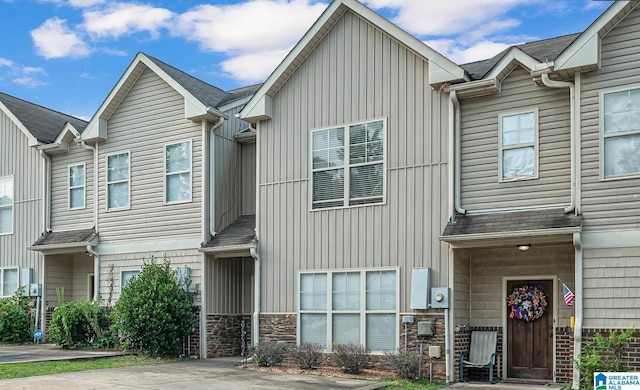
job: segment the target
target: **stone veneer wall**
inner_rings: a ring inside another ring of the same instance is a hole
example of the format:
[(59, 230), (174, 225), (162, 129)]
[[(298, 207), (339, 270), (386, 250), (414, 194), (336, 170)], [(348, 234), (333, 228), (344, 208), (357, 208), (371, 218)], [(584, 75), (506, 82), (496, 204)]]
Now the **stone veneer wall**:
[(242, 352), (242, 322), (244, 319), (245, 325), (245, 339), (247, 350), (251, 345), (251, 316), (239, 314), (235, 315), (225, 314), (207, 314), (207, 324), (206, 328), (207, 336), (207, 358), (241, 356)]

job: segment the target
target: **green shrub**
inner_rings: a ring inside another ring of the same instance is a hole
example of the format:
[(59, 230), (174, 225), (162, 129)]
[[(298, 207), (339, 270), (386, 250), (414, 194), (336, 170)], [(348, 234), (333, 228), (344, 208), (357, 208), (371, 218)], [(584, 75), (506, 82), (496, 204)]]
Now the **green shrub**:
[(177, 356), (182, 353), (183, 339), (191, 333), (197, 324), (197, 319), (193, 307), (193, 294), (184, 290), (184, 282), (177, 280), (175, 271), (171, 271), (169, 259), (165, 259), (163, 264), (158, 264), (153, 256), (150, 261), (145, 263), (140, 274), (132, 277), (121, 291), (121, 295), (114, 308), (114, 329), (118, 332), (124, 347), (138, 350), (144, 354), (154, 356)]
[(349, 374), (359, 374), (368, 366), (370, 359), (370, 349), (358, 344), (348, 343), (350, 344), (334, 344), (333, 347), (335, 361), (340, 365), (343, 372)]
[(396, 353), (388, 352), (384, 353), (386, 355), (390, 366), (398, 377), (402, 379), (411, 380), (417, 379), (419, 377), (420, 363), (420, 357), (417, 353), (409, 351), (400, 350)]
[(30, 340), (32, 336), (30, 329), (30, 315), (31, 309), (29, 305), (29, 299), (22, 296), (22, 289), (19, 289), (13, 297), (0, 299), (0, 342), (15, 343), (22, 343)]
[(323, 356), (323, 350), (322, 346), (318, 344), (308, 343), (303, 343), (293, 348), (291, 355), (293, 359), (301, 369), (311, 369), (319, 367), (321, 365)]
[(254, 347), (254, 361), (259, 365), (264, 367), (268, 367), (281, 364), (284, 360), (284, 354), (287, 348), (286, 344), (282, 343), (272, 342), (263, 342)]
[(103, 339), (108, 332), (109, 320), (104, 308), (97, 302), (88, 302), (72, 301), (58, 306), (54, 312), (49, 327), (48, 336), (54, 343), (65, 348), (72, 348), (89, 345), (100, 347), (104, 346)]
[(629, 340), (633, 337), (634, 329), (628, 329), (620, 332), (613, 330), (608, 337), (603, 337), (600, 333), (596, 333), (592, 339), (583, 342), (580, 356), (574, 363), (580, 372), (580, 389), (593, 389), (593, 376), (595, 372), (622, 372), (627, 371), (623, 361), (624, 352), (629, 346)]

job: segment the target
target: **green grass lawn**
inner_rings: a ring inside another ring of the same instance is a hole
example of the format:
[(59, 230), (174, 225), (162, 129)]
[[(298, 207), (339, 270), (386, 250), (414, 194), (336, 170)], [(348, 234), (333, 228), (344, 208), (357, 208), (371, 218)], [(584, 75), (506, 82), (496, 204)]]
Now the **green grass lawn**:
[(416, 380), (412, 381), (401, 380), (391, 379), (385, 379), (384, 382), (390, 382), (390, 385), (385, 389), (394, 390), (433, 390), (448, 387), (447, 383), (436, 381), (430, 383), (427, 379)]
[(71, 360), (47, 361), (23, 363), (4, 364), (0, 365), (0, 379), (8, 379), (71, 372), (100, 369), (115, 368), (162, 363), (176, 360), (170, 360), (131, 355), (125, 356), (98, 358)]

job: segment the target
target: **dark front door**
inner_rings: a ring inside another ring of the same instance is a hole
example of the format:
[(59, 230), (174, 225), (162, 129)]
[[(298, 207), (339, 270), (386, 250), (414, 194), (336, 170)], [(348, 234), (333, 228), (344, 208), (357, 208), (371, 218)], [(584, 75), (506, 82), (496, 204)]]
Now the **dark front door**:
[(511, 294), (515, 289), (526, 286), (535, 287), (543, 291), (546, 296), (547, 305), (541, 317), (531, 321), (509, 317), (511, 309), (507, 307), (507, 378), (514, 378), (551, 380), (553, 367), (553, 280), (531, 280), (527, 281), (507, 281), (507, 293)]

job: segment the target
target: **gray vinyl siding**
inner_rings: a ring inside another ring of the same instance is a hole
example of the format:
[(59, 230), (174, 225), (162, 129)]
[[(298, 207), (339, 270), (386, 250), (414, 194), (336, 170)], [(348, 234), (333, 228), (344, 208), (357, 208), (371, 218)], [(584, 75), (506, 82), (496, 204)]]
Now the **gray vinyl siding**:
[[(262, 312), (294, 312), (296, 308), (296, 287), (298, 270), (357, 269), (368, 267), (399, 267), (400, 311), (409, 311), (410, 278), (412, 267), (431, 267), (433, 286), (446, 286), (448, 282), (448, 248), (437, 240), (447, 219), (447, 118), (448, 96), (429, 87), (427, 61), (376, 28), (351, 13), (346, 13), (311, 53), (272, 99), (273, 119), (258, 124), (259, 167), (259, 250), (263, 265)], [(310, 212), (309, 195), (309, 130), (378, 118), (387, 118), (387, 159), (386, 204)]]
[(637, 328), (640, 324), (640, 291), (638, 287), (640, 283), (640, 253), (637, 247), (621, 248), (587, 249), (583, 250), (584, 293), (584, 328)]
[[(115, 304), (120, 295), (121, 289), (121, 271), (137, 269), (141, 270), (145, 262), (149, 262), (154, 257), (157, 263), (162, 264), (165, 259), (169, 260), (171, 269), (175, 270), (179, 267), (189, 267), (191, 274), (191, 291), (198, 291), (198, 294), (194, 295), (194, 305), (200, 305), (200, 295), (203, 291), (202, 286), (202, 267), (203, 255), (195, 249), (186, 249), (182, 250), (174, 250), (158, 252), (144, 252), (126, 253), (100, 256), (100, 286), (99, 297), (102, 302), (106, 303), (111, 295), (111, 304)], [(113, 278), (113, 291), (110, 290), (111, 278)]]
[(253, 258), (232, 258), (214, 259), (208, 256), (207, 261), (207, 284), (211, 287), (207, 289), (207, 314), (250, 314), (253, 310), (253, 305), (254, 285), (253, 280), (254, 262)]
[(42, 274), (41, 270), (42, 256), (39, 252), (30, 251), (26, 248), (34, 243), (44, 230), (42, 215), (43, 199), (43, 189), (44, 161), (36, 149), (29, 147), (28, 139), (9, 117), (0, 110), (0, 177), (13, 176), (14, 190), (13, 217), (13, 234), (0, 235), (0, 267), (9, 267), (32, 268), (34, 281), (41, 281)]
[[(470, 326), (502, 326), (503, 307), (505, 303), (505, 297), (502, 292), (502, 283), (503, 277), (516, 277), (529, 276), (533, 279), (540, 279), (539, 275), (556, 275), (569, 286), (574, 286), (574, 250), (571, 245), (557, 246), (547, 246), (535, 245), (527, 252), (523, 253), (514, 248), (510, 249), (501, 248), (481, 249), (471, 250), (470, 257)], [(562, 290), (562, 284), (558, 281), (558, 288), (555, 292), (554, 303), (558, 309), (558, 321), (555, 326), (569, 326), (570, 317), (573, 313), (573, 308), (564, 305)]]
[[(51, 197), (51, 227), (53, 231), (70, 230), (88, 228), (93, 227), (94, 183), (93, 151), (84, 149), (72, 142), (69, 143), (69, 152), (62, 154), (51, 155), (52, 166), (51, 177), (52, 182)], [(69, 209), (69, 166), (78, 165), (85, 163), (85, 207), (81, 209)]]
[(243, 215), (250, 214), (255, 214), (256, 210), (256, 143), (242, 144), (242, 172), (241, 170), (242, 186), (241, 196), (242, 212)]
[[(201, 237), (202, 157), (202, 133), (201, 124), (184, 119), (184, 102), (182, 96), (154, 73), (147, 69), (140, 76), (108, 121), (108, 140), (99, 146), (99, 227), (101, 244), (129, 243), (138, 240), (154, 240), (170, 237), (174, 239), (193, 237)], [(165, 144), (192, 141), (192, 202), (164, 205), (164, 172)], [(130, 210), (106, 211), (106, 155), (130, 151)]]
[(65, 303), (74, 299), (73, 288), (74, 278), (73, 255), (46, 255), (45, 260), (46, 276), (45, 274), (43, 297), (45, 307), (54, 307), (58, 306), (58, 291), (63, 297)]
[(470, 322), (470, 266), (470, 254), (468, 249), (460, 249), (454, 251), (454, 284), (452, 289), (454, 296), (454, 323), (468, 325)]
[[(570, 203), (571, 170), (570, 151), (570, 109), (568, 88), (554, 89), (534, 85), (531, 77), (527, 71), (518, 66), (502, 83), (501, 93), (461, 101), (462, 122), (461, 145), (461, 206), (471, 212), (484, 211), (488, 210), (567, 205)], [(539, 113), (539, 174), (537, 179), (533, 179), (499, 183), (499, 114), (536, 108)]]
[(601, 69), (582, 74), (581, 112), (582, 162), (581, 177), (582, 181), (581, 190), (582, 211), (584, 219), (583, 226), (584, 231), (631, 229), (637, 229), (640, 222), (640, 204), (637, 198), (637, 190), (640, 186), (640, 177), (636, 176), (631, 178), (605, 181), (600, 180), (600, 157), (599, 92), (604, 89), (629, 86), (640, 83), (640, 69), (638, 65), (640, 58), (640, 10), (635, 10), (602, 39)]
[(94, 298), (88, 296), (89, 286), (89, 274), (94, 274), (94, 258), (82, 253), (83, 254), (77, 254), (73, 256), (73, 300), (78, 301), (84, 301), (91, 300)]

